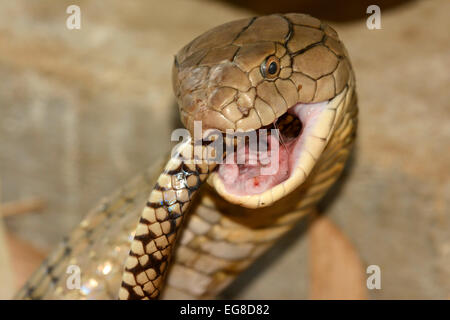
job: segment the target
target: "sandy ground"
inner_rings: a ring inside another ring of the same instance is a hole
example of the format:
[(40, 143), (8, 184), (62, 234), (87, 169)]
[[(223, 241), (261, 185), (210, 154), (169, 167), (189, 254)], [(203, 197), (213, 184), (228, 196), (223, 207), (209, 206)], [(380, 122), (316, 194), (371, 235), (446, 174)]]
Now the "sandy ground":
[[(248, 11), (217, 2), (177, 1), (109, 1), (107, 8), (98, 1), (15, 1), (0, 1), (0, 131), (0, 175), (4, 202), (35, 197), (43, 198), (49, 204), (44, 212), (5, 218), (6, 230), (42, 251), (48, 251), (79, 222), (87, 210), (101, 198), (131, 178), (169, 148), (170, 132), (176, 125), (176, 112), (170, 86), (170, 70), (174, 53), (196, 35), (220, 23), (253, 14)], [(334, 188), (322, 206), (326, 219), (311, 229), (304, 221), (226, 291), (223, 296), (233, 298), (291, 298), (326, 297), (328, 275), (343, 269), (341, 263), (328, 259), (328, 269), (324, 268), (323, 252), (329, 250), (336, 254), (334, 260), (355, 261), (357, 278), (365, 281), (367, 265), (379, 265), (382, 273), (382, 289), (360, 293), (371, 298), (450, 298), (450, 183), (448, 142), (450, 138), (450, 90), (450, 43), (448, 39), (450, 2), (444, 0), (408, 2), (382, 11), (382, 30), (367, 30), (365, 23), (365, 12), (349, 20), (336, 19), (332, 23), (348, 48), (356, 72), (360, 109), (360, 123), (357, 146), (343, 181)], [(82, 29), (75, 31), (67, 30), (65, 8), (74, 2), (82, 9)], [(332, 293), (332, 297), (346, 297), (343, 289)], [(319, 279), (314, 271), (318, 268), (323, 270)], [(334, 19), (328, 10), (325, 18)], [(320, 9), (313, 12), (320, 18)]]

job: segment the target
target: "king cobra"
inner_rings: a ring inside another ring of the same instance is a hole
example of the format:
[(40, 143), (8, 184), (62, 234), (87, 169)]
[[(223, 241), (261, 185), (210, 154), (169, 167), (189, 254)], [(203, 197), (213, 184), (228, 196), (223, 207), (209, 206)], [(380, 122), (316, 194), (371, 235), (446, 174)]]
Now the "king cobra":
[[(266, 165), (261, 162), (240, 164), (215, 161), (195, 161), (195, 147), (200, 146), (200, 152), (211, 152), (211, 143), (196, 144), (195, 139), (189, 138), (179, 144), (166, 163), (156, 164), (93, 209), (81, 223), (43, 263), (16, 296), (21, 299), (202, 299), (215, 297), (303, 217), (316, 209), (316, 205), (342, 172), (355, 138), (357, 119), (357, 104), (354, 75), (347, 51), (332, 27), (309, 15), (292, 13), (271, 15), (238, 20), (221, 25), (201, 35), (182, 48), (175, 57), (172, 75), (174, 91), (177, 99), (182, 123), (193, 134), (196, 121), (201, 121), (202, 133), (214, 129), (224, 133), (229, 130), (258, 133), (262, 129), (279, 129), (278, 140), (271, 136), (267, 142), (269, 151), (278, 150), (277, 170), (268, 175), (260, 173)], [(250, 157), (252, 152), (245, 147), (240, 150)]]

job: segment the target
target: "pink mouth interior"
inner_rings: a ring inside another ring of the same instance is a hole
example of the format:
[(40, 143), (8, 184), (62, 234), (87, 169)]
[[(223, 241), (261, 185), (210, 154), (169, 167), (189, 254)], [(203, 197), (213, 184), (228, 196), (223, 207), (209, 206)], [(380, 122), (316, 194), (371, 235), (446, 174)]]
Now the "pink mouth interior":
[[(281, 139), (268, 134), (267, 139), (267, 152), (259, 152), (250, 148), (247, 144), (238, 149), (232, 156), (228, 155), (224, 163), (219, 166), (218, 173), (225, 186), (226, 191), (239, 196), (261, 194), (287, 180), (295, 169), (304, 145), (305, 138), (311, 130), (321, 112), (325, 109), (327, 102), (313, 104), (298, 104), (290, 108), (288, 112), (298, 118), (302, 124), (302, 128), (298, 136), (287, 138), (283, 136), (283, 132), (278, 133)], [(245, 163), (237, 163), (237, 154), (245, 153)], [(272, 162), (277, 160), (277, 164)]]

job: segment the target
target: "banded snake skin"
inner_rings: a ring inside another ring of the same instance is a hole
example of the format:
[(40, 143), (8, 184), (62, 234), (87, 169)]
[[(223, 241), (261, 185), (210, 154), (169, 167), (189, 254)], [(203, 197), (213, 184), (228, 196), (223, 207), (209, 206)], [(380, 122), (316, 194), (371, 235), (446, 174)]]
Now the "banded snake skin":
[[(254, 174), (253, 167), (210, 163), (191, 163), (194, 141), (190, 139), (179, 145), (178, 151), (165, 162), (157, 163), (95, 207), (35, 272), (17, 295), (18, 299), (203, 299), (215, 297), (303, 217), (316, 209), (316, 205), (341, 174), (355, 139), (358, 113), (354, 74), (345, 48), (334, 29), (310, 15), (292, 13), (249, 18), (226, 23), (201, 35), (182, 48), (175, 57), (172, 75), (182, 123), (192, 134), (195, 121), (202, 121), (202, 129), (237, 130), (248, 132), (275, 126), (282, 132), (280, 143), (280, 170), (272, 176), (264, 177)], [(67, 287), (68, 269), (73, 264), (81, 269), (81, 286), (75, 289)]]

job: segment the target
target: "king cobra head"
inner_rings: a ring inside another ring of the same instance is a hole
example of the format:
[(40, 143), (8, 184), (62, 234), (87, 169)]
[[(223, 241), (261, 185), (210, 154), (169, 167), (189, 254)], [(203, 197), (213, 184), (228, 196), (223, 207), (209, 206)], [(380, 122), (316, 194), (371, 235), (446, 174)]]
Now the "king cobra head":
[[(237, 20), (217, 27), (201, 35), (185, 46), (175, 57), (173, 69), (173, 87), (178, 103), (182, 123), (195, 137), (196, 120), (203, 131), (214, 130), (224, 134), (230, 131), (256, 135), (264, 148), (264, 154), (246, 143), (236, 148), (222, 163), (195, 162), (195, 140), (188, 139), (180, 145), (168, 162), (151, 194), (140, 219), (126, 264), (119, 296), (122, 299), (153, 299), (159, 297), (180, 226), (196, 192), (206, 180), (227, 202), (251, 209), (276, 206), (309, 180), (313, 171), (320, 169), (323, 181), (331, 181), (342, 168), (330, 169), (329, 164), (347, 156), (348, 147), (353, 140), (356, 120), (356, 97), (354, 93), (354, 78), (347, 52), (337, 34), (331, 27), (315, 18), (302, 14), (284, 14)], [(243, 163), (234, 161), (240, 154), (245, 155)], [(212, 148), (210, 144), (200, 144), (202, 149)], [(264, 130), (268, 139), (260, 139)]]

